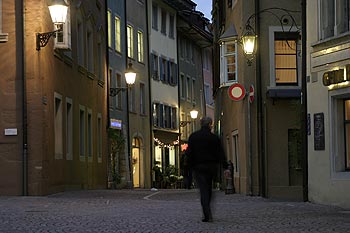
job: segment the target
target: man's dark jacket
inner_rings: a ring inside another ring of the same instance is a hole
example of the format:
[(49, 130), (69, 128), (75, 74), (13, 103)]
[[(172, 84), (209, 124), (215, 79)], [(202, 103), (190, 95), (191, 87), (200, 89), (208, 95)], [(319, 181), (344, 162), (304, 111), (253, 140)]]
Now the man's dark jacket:
[(188, 147), (186, 153), (188, 157), (189, 166), (195, 168), (196, 165), (203, 164), (217, 164), (222, 163), (224, 168), (227, 168), (226, 158), (223, 150), (221, 144), (219, 137), (212, 133), (211, 134), (210, 128), (206, 127), (202, 127), (200, 130), (195, 132), (190, 135), (188, 142)]

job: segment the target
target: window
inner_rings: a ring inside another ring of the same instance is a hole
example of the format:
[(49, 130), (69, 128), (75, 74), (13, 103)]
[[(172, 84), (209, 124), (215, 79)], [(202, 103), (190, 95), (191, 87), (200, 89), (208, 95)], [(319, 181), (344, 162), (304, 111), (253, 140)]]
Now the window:
[(144, 83), (140, 83), (140, 114), (145, 115), (146, 113), (146, 100), (145, 85)]
[(129, 89), (129, 107), (130, 105), (129, 111), (132, 112), (136, 112), (136, 98), (135, 85), (134, 85), (130, 88)]
[(192, 79), (191, 91), (192, 101), (194, 104), (196, 101), (195, 97), (196, 97), (195, 93), (196, 87), (196, 80), (194, 79)]
[(350, 3), (350, 0), (319, 0), (319, 10), (320, 8), (319, 15), (319, 20), (320, 24), (319, 35), (320, 41), (343, 33), (349, 31), (349, 19), (350, 11), (349, 7)]
[(0, 0), (0, 42), (7, 42), (8, 40), (8, 33), (3, 33), (2, 30), (2, 0)]
[(158, 80), (159, 80), (158, 67), (158, 56), (156, 54), (152, 53), (151, 56), (151, 74), (153, 79)]
[(80, 161), (85, 161), (85, 107), (81, 106), (80, 105), (79, 116), (79, 149)]
[(221, 48), (220, 55), (221, 53), (220, 66), (220, 83), (223, 84), (228, 83), (237, 82), (237, 44), (232, 42), (233, 43), (226, 42), (222, 44), (221, 43)]
[(72, 99), (68, 98), (66, 98), (66, 159), (68, 160), (72, 160), (73, 158), (73, 110)]
[(166, 24), (167, 24), (166, 20), (167, 16), (167, 12), (163, 9), (161, 11), (161, 33), (165, 35), (166, 35)]
[(138, 31), (138, 62), (139, 62), (143, 63), (144, 61), (144, 49), (143, 42), (144, 38), (143, 37), (143, 33), (142, 31)]
[[(115, 97), (115, 107), (118, 109), (122, 109), (122, 92), (119, 92)], [(122, 79), (121, 74), (117, 73), (116, 76), (116, 87), (122, 87)]]
[(128, 57), (133, 58), (134, 56), (133, 38), (133, 27), (130, 25), (128, 25), (127, 28), (127, 47)]
[(84, 35), (84, 31), (82, 17), (79, 11), (77, 18), (77, 60), (79, 65), (84, 67), (84, 42), (85, 38)]
[(55, 92), (54, 103), (55, 112), (54, 119), (54, 125), (55, 145), (55, 159), (62, 159), (63, 157), (63, 113), (62, 100), (62, 96), (56, 93)]
[(234, 171), (235, 174), (239, 174), (239, 147), (238, 134), (238, 130), (234, 130), (232, 133), (232, 147), (233, 161), (230, 161), (233, 163)]
[(332, 175), (333, 178), (346, 179), (350, 179), (350, 93), (350, 87), (346, 88), (336, 89), (329, 92), (330, 96), (331, 109), (330, 114), (330, 129), (332, 134), (330, 137), (329, 147), (330, 145), (331, 149)]
[(99, 40), (97, 44), (97, 54), (98, 58), (97, 62), (98, 68), (97, 66), (98, 75), (98, 79), (102, 81), (104, 77), (103, 72), (104, 60), (104, 56), (103, 51), (104, 51), (102, 43), (103, 40), (101, 40), (101, 35), (99, 35)]
[[(275, 53), (275, 81), (276, 85), (298, 85), (297, 70), (297, 34), (285, 33), (275, 33), (274, 49)], [(293, 34), (294, 36), (295, 39), (293, 39)]]
[(112, 26), (112, 14), (110, 10), (108, 10), (107, 13), (107, 25), (108, 29), (107, 27), (108, 35), (108, 47), (110, 47), (111, 49), (112, 45), (112, 30), (111, 32)]
[(159, 57), (160, 73), (160, 80), (164, 82), (167, 82), (167, 63), (168, 65), (166, 58), (160, 57)]
[(205, 83), (204, 85), (204, 89), (205, 99), (206, 105), (211, 105), (213, 103), (212, 98), (213, 95), (212, 94), (211, 90), (210, 85)]
[(102, 115), (103, 114), (99, 113), (97, 115), (97, 154), (98, 162), (102, 162), (102, 147), (103, 149), (102, 140)]
[(182, 74), (180, 76), (180, 94), (182, 99), (185, 99), (186, 97), (186, 81), (185, 76), (186, 75)]
[(176, 64), (172, 61), (168, 61), (168, 68), (169, 84), (172, 85), (177, 85), (177, 64)]
[(176, 129), (177, 127), (177, 109), (176, 107), (172, 107), (171, 110), (171, 127), (172, 129)]
[(190, 102), (191, 98), (191, 91), (190, 93), (191, 89), (191, 79), (188, 75), (187, 77), (186, 82), (186, 94), (187, 100), (189, 100)]
[(171, 128), (171, 110), (170, 106), (164, 105), (164, 127), (167, 128)]
[[(56, 30), (60, 28), (62, 29), (62, 31), (57, 33), (56, 38), (55, 36), (54, 48), (63, 49), (71, 49), (71, 22), (70, 11), (70, 7), (68, 7), (66, 19), (66, 22), (63, 24), (59, 25), (55, 25), (56, 29), (55, 27)], [(0, 31), (1, 33), (1, 29)]]
[(152, 5), (152, 27), (154, 30), (158, 30), (158, 9), (157, 5)]
[(115, 50), (120, 53), (121, 53), (121, 22), (119, 17), (115, 17)]
[(153, 126), (157, 126), (157, 128), (160, 124), (159, 119), (160, 106), (159, 105), (161, 104), (157, 103), (153, 103)]
[(174, 17), (175, 19), (174, 15), (170, 15), (169, 20), (169, 37), (173, 39), (174, 37), (174, 28), (175, 28), (174, 24), (175, 20)]
[(93, 37), (93, 33), (91, 23), (88, 24), (87, 35), (87, 48), (86, 52), (87, 60), (87, 69), (90, 73), (94, 73), (94, 50), (93, 43), (94, 45)]
[(91, 160), (92, 162), (93, 150), (93, 142), (92, 121), (92, 113), (91, 109), (88, 109), (87, 124), (87, 154), (90, 162)]
[[(115, 86), (116, 88), (116, 84), (114, 79), (113, 78), (113, 71), (110, 67), (108, 73), (109, 84), (110, 82), (110, 87), (114, 88)], [(114, 98), (112, 98), (110, 102), (109, 100), (109, 108), (113, 108), (115, 104), (114, 102), (115, 102)]]

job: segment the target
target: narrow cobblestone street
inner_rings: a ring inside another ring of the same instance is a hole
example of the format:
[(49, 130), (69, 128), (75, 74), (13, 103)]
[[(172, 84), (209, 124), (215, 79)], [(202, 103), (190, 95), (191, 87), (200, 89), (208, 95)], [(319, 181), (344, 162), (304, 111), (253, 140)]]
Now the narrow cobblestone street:
[(0, 233), (47, 232), (253, 232), (337, 232), (341, 233), (350, 232), (350, 211), (336, 207), (326, 206), (300, 202), (287, 202), (275, 201), (258, 197), (249, 197), (236, 194), (226, 195), (222, 192), (216, 190), (213, 205), (213, 222), (207, 223), (201, 223), (201, 210), (197, 190), (161, 190), (154, 192), (147, 190), (100, 190), (96, 191), (73, 191), (56, 194), (44, 197), (0, 197)]

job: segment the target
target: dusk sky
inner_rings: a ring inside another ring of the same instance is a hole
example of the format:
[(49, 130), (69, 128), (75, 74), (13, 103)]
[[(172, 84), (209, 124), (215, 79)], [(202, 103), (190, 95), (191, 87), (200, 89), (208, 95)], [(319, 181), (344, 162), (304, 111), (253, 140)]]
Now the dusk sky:
[(205, 16), (207, 18), (210, 20), (211, 20), (212, 1), (213, 0), (191, 0), (197, 4), (196, 10), (201, 11)]

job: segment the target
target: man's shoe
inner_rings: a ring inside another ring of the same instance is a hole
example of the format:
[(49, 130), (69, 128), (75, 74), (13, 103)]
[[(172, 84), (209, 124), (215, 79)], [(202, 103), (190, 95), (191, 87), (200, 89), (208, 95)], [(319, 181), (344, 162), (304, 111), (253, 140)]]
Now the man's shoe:
[(203, 217), (202, 222), (209, 222), (209, 218), (204, 218)]

